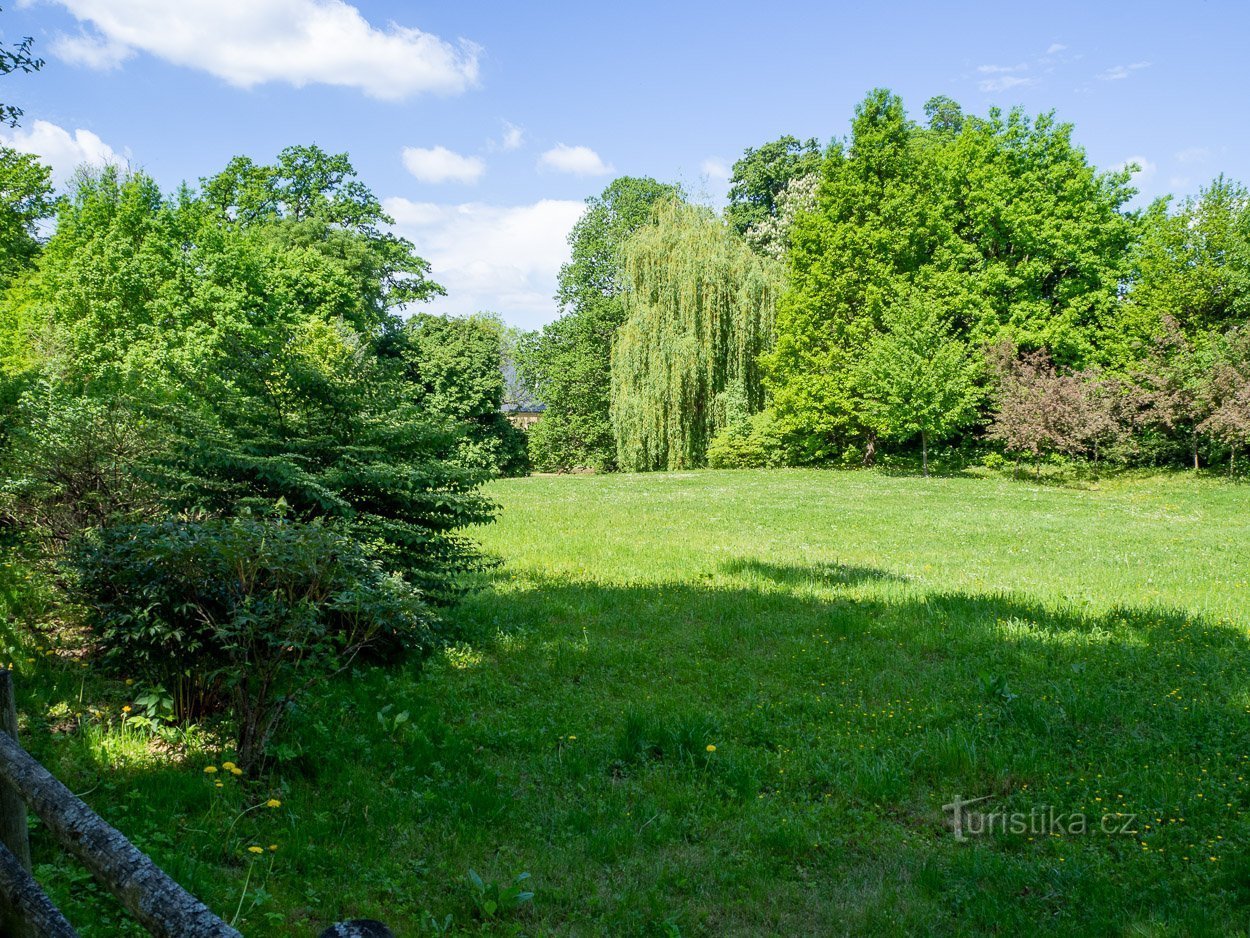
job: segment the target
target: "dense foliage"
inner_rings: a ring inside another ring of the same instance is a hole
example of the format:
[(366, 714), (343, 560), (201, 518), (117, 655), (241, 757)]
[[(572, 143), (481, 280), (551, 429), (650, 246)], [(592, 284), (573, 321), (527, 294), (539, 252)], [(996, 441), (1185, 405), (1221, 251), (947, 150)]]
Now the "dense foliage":
[(863, 385), (860, 360), (870, 352), (894, 305), (916, 295), (940, 311), (958, 339), (985, 345), (1007, 334), (1026, 347), (1050, 347), (1064, 362), (1079, 365), (1095, 357), (1114, 314), (1133, 222), (1121, 209), (1131, 193), (1127, 172), (1100, 175), (1070, 141), (1071, 128), (1045, 116), (1032, 121), (1020, 112), (954, 121), (948, 116), (937, 126), (923, 127), (909, 121), (897, 96), (877, 90), (858, 107), (849, 142), (835, 144), (826, 156), (815, 211), (800, 214), (791, 233), (791, 286), (779, 308), (776, 350), (768, 362), (774, 405), (800, 460), (823, 461), (867, 440), (872, 430), (864, 410), (872, 389)]
[[(601, 354), (613, 345), (613, 425), (622, 469), (673, 468), (710, 463), (720, 466), (872, 463), (883, 454), (915, 447), (926, 472), (931, 442), (949, 440), (968, 452), (1002, 450), (1015, 458), (1074, 457), (1161, 465), (1226, 458), (1231, 472), (1250, 425), (1244, 334), (1250, 311), (1250, 198), (1243, 187), (1222, 178), (1176, 207), (1161, 199), (1144, 211), (1130, 210), (1132, 166), (1101, 173), (1073, 141), (1073, 128), (1047, 113), (1033, 118), (1018, 110), (972, 117), (947, 97), (928, 101), (925, 125), (911, 121), (896, 94), (876, 89), (857, 107), (850, 134), (818, 157), (813, 143), (787, 137), (748, 151), (736, 165), (724, 221), (762, 256), (784, 260), (786, 277), (771, 335), (758, 335), (756, 322), (686, 314), (738, 289), (751, 290), (746, 267), (719, 282), (716, 262), (692, 263), (673, 218), (663, 218), (627, 242), (652, 246), (640, 283), (654, 291), (601, 346)], [(728, 415), (691, 378), (691, 363), (716, 345), (758, 349), (765, 396)], [(618, 256), (618, 269), (628, 271), (628, 248)], [(737, 339), (718, 332), (732, 321)]]
[(530, 433), (530, 456), (535, 468), (547, 471), (564, 471), (577, 468), (612, 469), (616, 463), (616, 447), (609, 415), (611, 348), (617, 330), (624, 321), (619, 267), (621, 246), (636, 229), (649, 222), (653, 206), (680, 194), (676, 188), (648, 178), (621, 177), (610, 184), (601, 195), (587, 199), (587, 208), (569, 235), (571, 260), (560, 269), (557, 299), (563, 314), (529, 341), (520, 358), (520, 370), (546, 408), (542, 419)]
[(429, 650), (434, 640), (430, 614), (417, 591), (400, 577), (386, 573), (360, 542), (319, 523), (290, 522), (280, 517), (246, 517), (110, 526), (78, 541), (69, 561), (77, 576), (77, 593), (93, 607), (92, 619), (104, 659), (121, 673), (138, 676), (145, 686), (164, 688), (172, 697), (175, 716), (183, 720), (212, 709), (219, 699), (228, 700), (238, 722), (238, 762), (246, 769), (257, 764), (288, 706), (307, 685), (348, 666), (365, 649), (384, 643), (395, 649)]
[(763, 409), (765, 399), (757, 362), (771, 339), (775, 304), (782, 277), (773, 262), (758, 257), (733, 231), (708, 210), (673, 200), (657, 208), (653, 223), (638, 230), (621, 248), (625, 318), (612, 349), (612, 420), (616, 434), (618, 464), (623, 470), (682, 469), (706, 465), (708, 445), (719, 429)]
[[(31, 269), (4, 296), (0, 367), (16, 390), (6, 413), (11, 441), (4, 454), (3, 516), (30, 552), (56, 574), (62, 552), (86, 537), (93, 544), (82, 576), (64, 581), (98, 636), (111, 636), (125, 616), (150, 616), (151, 649), (182, 647), (201, 685), (219, 673), (222, 658), (211, 642), (182, 645), (176, 639), (201, 599), (157, 608), (134, 585), (168, 566), (171, 595), (248, 589), (226, 575), (241, 555), (239, 519), (282, 509), (288, 548), (312, 556), (332, 537), (338, 545), (321, 563), (375, 564), (379, 577), (359, 579), (362, 601), (384, 603), (395, 581), (423, 608), (456, 599), (481, 559), (462, 529), (490, 519), (491, 507), (476, 490), (489, 468), (463, 451), (489, 401), (457, 407), (444, 397), (453, 363), (439, 359), (396, 314), (399, 306), (441, 293), (410, 244), (384, 230), (390, 222), (344, 156), (293, 146), (268, 167), (240, 157), (199, 188), (165, 196), (147, 176), (108, 169), (81, 178), (58, 214), (56, 230)], [(294, 611), (264, 603), (247, 605), (256, 628), (281, 635)], [(237, 693), (232, 699), (243, 745), (255, 756), (249, 725), (253, 711)], [(181, 581), (186, 542), (215, 580)], [(147, 552), (125, 547), (136, 531), (153, 531)], [(442, 370), (438, 389), (421, 381)], [(498, 378), (497, 341), (489, 364)], [(268, 563), (253, 551), (248, 563)]]
[(725, 212), (726, 220), (739, 234), (748, 235), (750, 231), (765, 225), (779, 214), (782, 195), (794, 180), (813, 175), (818, 171), (821, 159), (819, 146), (815, 138), (803, 142), (789, 134), (756, 148), (748, 147), (743, 156), (734, 164)]
[(505, 345), (509, 340), (507, 328), (497, 316), (481, 315), (464, 318), (418, 314), (409, 318), (404, 331), (403, 359), (408, 366), (407, 378), (417, 390), (417, 403), (427, 412), (456, 426), (462, 435), (457, 448), (459, 461), (469, 467), (504, 476), (523, 475), (529, 471), (525, 434), (511, 425), (503, 411), (508, 390), (505, 380)]

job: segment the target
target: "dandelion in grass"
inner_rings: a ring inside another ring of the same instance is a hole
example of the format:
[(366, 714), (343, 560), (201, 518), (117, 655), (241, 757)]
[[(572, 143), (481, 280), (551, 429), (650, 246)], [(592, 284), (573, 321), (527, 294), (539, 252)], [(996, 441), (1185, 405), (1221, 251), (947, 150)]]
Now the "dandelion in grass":
[(215, 774), (218, 770), (215, 765), (209, 765), (204, 767), (203, 772), (207, 774)]
[(259, 855), (264, 853), (264, 849), (259, 846), (254, 845), (247, 848), (248, 852), (254, 854)]
[(706, 751), (709, 753), (714, 753), (717, 747), (711, 743), (706, 746)]
[(270, 844), (268, 848), (271, 853), (278, 850), (278, 844)]
[(269, 799), (266, 803), (266, 807), (273, 809), (281, 808), (281, 801), (277, 799)]
[(227, 761), (222, 763), (222, 768), (226, 771), (233, 771), (237, 767), (236, 764), (231, 761)]

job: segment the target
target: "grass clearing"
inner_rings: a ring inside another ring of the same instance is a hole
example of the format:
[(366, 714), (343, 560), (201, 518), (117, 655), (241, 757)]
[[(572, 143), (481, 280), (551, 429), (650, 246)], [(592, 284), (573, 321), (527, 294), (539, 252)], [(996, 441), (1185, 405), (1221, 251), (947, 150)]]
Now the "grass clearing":
[[(476, 934), (767, 935), (931, 933), (1232, 934), (1250, 929), (1250, 648), (1250, 511), (1245, 488), (1187, 476), (1127, 477), (1078, 491), (996, 479), (896, 477), (867, 472), (749, 471), (531, 478), (494, 483), (501, 519), (479, 536), (503, 562), (490, 586), (454, 612), (464, 639), (424, 668), (367, 669), (325, 688), (293, 718), (286, 761), (269, 788), (202, 767), (222, 760), (210, 735), (191, 734), (174, 763), (141, 732), (116, 727), (129, 688), (95, 684), (83, 669), (26, 648), (19, 674), (32, 749), (75, 790), (181, 880), (249, 934), (312, 935), (315, 926), (349, 915), (384, 917), (402, 934), (430, 933), (451, 917), (451, 932)], [(126, 933), (95, 888), (36, 842), (41, 877), (87, 936)], [(1011, 811), (1029, 823), (957, 841), (941, 807), (957, 796), (980, 799), (967, 822)], [(468, 870), (501, 887), (529, 871), (533, 906), (487, 914)], [(93, 704), (113, 716), (82, 715)]]

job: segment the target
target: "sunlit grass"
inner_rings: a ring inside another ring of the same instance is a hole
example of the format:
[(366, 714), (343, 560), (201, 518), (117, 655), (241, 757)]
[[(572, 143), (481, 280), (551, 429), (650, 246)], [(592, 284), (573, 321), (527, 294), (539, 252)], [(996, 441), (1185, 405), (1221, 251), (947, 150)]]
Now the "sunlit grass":
[[(230, 757), (204, 732), (168, 750), (118, 723), (130, 688), (90, 681), (80, 705), (82, 675), (37, 655), (23, 683), (33, 745), (53, 769), (175, 875), (250, 934), (303, 935), (346, 915), (385, 918), (401, 934), (421, 934), (426, 913), (466, 934), (578, 934), (1215, 933), (1244, 932), (1250, 911), (1250, 795), (1249, 518), (1246, 488), (1180, 477), (1122, 479), (1076, 490), (1005, 481), (789, 471), (520, 479), (493, 485), (502, 517), (479, 537), (503, 561), (490, 586), (455, 612), (461, 642), (425, 665), (363, 670), (324, 687), (293, 716), (285, 760), (269, 780), (202, 771)], [(1094, 820), (1086, 833), (998, 832), (960, 844), (946, 827), (943, 803), (989, 795), (978, 811), (1086, 813)], [(40, 845), (44, 876), (86, 935), (119, 934), (112, 909)], [(501, 884), (528, 870), (537, 894), (531, 909), (484, 922), (465, 879), (470, 868)], [(1133, 818), (1133, 834), (1099, 830), (1102, 817)], [(272, 797), (280, 809), (248, 810)]]

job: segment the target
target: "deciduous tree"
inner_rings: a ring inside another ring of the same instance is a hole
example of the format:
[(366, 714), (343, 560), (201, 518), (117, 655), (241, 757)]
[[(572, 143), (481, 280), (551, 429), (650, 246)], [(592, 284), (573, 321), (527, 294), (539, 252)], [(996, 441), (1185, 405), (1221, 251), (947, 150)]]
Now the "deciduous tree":
[(981, 394), (978, 384), (979, 362), (962, 340), (955, 338), (934, 303), (916, 295), (887, 310), (884, 331), (871, 342), (857, 377), (864, 422), (885, 438), (905, 442), (920, 436), (924, 475), (929, 475), (929, 443), (947, 438), (974, 419)]

